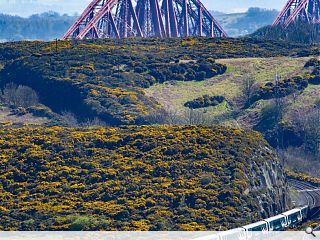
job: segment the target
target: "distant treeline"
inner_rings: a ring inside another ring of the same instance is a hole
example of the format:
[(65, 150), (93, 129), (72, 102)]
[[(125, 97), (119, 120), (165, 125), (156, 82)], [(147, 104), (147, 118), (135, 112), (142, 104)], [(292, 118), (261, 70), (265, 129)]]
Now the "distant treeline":
[(213, 12), (213, 14), (225, 29), (229, 36), (234, 37), (241, 36), (253, 33), (260, 28), (271, 24), (274, 20), (278, 14), (278, 10), (274, 10), (259, 8), (249, 8), (247, 12), (243, 13), (221, 14)]
[(33, 15), (27, 18), (23, 18), (18, 16), (12, 16), (8, 15), (0, 14), (0, 41), (7, 41), (30, 40), (51, 40), (57, 38), (61, 38), (64, 33), (72, 23), (75, 19), (75, 16), (61, 15), (57, 13), (53, 12), (47, 12), (41, 14)]
[(320, 24), (314, 24), (298, 23), (294, 23), (296, 24), (292, 24), (287, 28), (285, 28), (281, 26), (275, 27), (267, 26), (262, 28), (258, 30), (254, 33), (251, 36), (269, 40), (282, 40), (295, 42), (300, 43), (319, 43), (320, 41)]

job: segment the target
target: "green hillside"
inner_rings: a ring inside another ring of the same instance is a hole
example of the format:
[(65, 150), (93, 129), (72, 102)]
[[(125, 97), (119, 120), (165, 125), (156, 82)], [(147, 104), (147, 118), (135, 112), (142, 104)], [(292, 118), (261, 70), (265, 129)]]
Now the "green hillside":
[[(319, 178), (319, 173), (316, 166), (320, 166), (318, 159), (320, 152), (319, 142), (320, 132), (319, 124), (320, 108), (320, 89), (319, 60), (306, 57), (293, 58), (289, 57), (274, 57), (272, 58), (241, 58), (219, 59), (215, 62), (227, 65), (228, 70), (224, 75), (218, 76), (199, 82), (178, 82), (163, 84), (157, 84), (145, 90), (147, 96), (152, 97), (168, 111), (167, 123), (180, 124), (205, 124), (210, 125), (214, 124), (253, 129), (260, 131), (273, 147), (279, 149), (284, 161), (291, 169), (307, 172)], [(208, 106), (209, 98), (223, 98), (223, 102), (216, 102)], [(190, 109), (185, 106), (190, 102), (202, 108)], [(252, 84), (248, 91), (247, 85)], [(275, 80), (278, 75), (279, 83)]]
[[(245, 81), (249, 78), (255, 79), (258, 85), (267, 84), (265, 83), (274, 81), (275, 75), (278, 74), (283, 78), (289, 78), (301, 74), (307, 73), (310, 71), (303, 67), (310, 58), (308, 57), (301, 58), (281, 57), (274, 57), (272, 58), (241, 58), (219, 59), (216, 61), (219, 63), (225, 64), (228, 68), (227, 72), (223, 75), (199, 82), (179, 82), (171, 84), (157, 84), (145, 90), (147, 95), (153, 97), (162, 105), (168, 107), (181, 113), (186, 110), (184, 103), (198, 97), (200, 97), (206, 94), (212, 96), (223, 96), (227, 99), (224, 104), (214, 107), (204, 108), (209, 115), (219, 116), (227, 115), (224, 121), (228, 122), (234, 120), (234, 116), (230, 115), (228, 117), (227, 113), (231, 113), (241, 105), (241, 89)], [(257, 111), (265, 101), (261, 101), (261, 103), (251, 107), (250, 111)], [(315, 89), (320, 89), (318, 86), (314, 86)]]
[(320, 137), (320, 45), (250, 38), (226, 39), (201, 38), (149, 39), (132, 38), (120, 40), (109, 39), (88, 41), (20, 42), (0, 44), (0, 168), (0, 230), (218, 230), (234, 228), (274, 215), (291, 207), (283, 165), (293, 170), (319, 177)]
[[(133, 126), (120, 128), (97, 128), (68, 129), (59, 127), (47, 128), (0, 128), (1, 163), (0, 172), (0, 197), (1, 201), (0, 212), (0, 230), (215, 230), (236, 227), (282, 211), (288, 207), (286, 185), (283, 172), (275, 155), (270, 149), (269, 145), (255, 132), (219, 127), (171, 127), (167, 126), (155, 127), (148, 126), (138, 127)], [(267, 210), (261, 211), (261, 206), (273, 206)], [(276, 182), (273, 186), (268, 181)]]
[(110, 40), (104, 40), (77, 42), (23, 42), (0, 44), (0, 62), (5, 66), (0, 73), (0, 85), (3, 90), (8, 83), (30, 87), (39, 95), (39, 101), (57, 114), (61, 114), (66, 111), (71, 112), (81, 121), (97, 118), (110, 125), (151, 123), (149, 119), (160, 111), (161, 106), (151, 98), (145, 95), (144, 90), (157, 83), (177, 81), (191, 82), (195, 81), (200, 84), (207, 79), (224, 74), (227, 69), (224, 64), (216, 63), (214, 59), (246, 57), (266, 57), (285, 56), (300, 57), (313, 55), (318, 52), (320, 48), (306, 45), (272, 41), (268, 42), (251, 39), (227, 39), (188, 38), (163, 40), (155, 39), (130, 39), (118, 41)]

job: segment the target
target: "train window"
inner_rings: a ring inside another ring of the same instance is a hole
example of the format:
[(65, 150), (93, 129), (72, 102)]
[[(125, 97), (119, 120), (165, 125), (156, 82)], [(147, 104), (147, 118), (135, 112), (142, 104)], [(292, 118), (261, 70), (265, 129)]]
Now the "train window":
[(270, 231), (276, 231), (283, 230), (285, 226), (285, 223), (284, 218), (282, 219), (275, 220), (270, 222)]
[(299, 212), (295, 213), (288, 215), (288, 219), (290, 223), (291, 221), (291, 225), (292, 224), (299, 222), (301, 219), (301, 214), (302, 213)]
[(267, 226), (268, 225), (265, 224), (261, 225), (254, 227), (250, 229), (247, 230), (249, 231), (263, 231), (267, 230)]

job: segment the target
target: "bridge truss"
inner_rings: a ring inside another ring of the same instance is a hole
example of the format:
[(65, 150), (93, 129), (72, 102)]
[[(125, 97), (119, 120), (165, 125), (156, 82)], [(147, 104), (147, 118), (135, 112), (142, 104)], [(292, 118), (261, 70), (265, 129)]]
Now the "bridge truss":
[(296, 21), (299, 21), (312, 24), (319, 23), (320, 23), (320, 0), (288, 0), (288, 1), (285, 6), (276, 19), (273, 24), (273, 26), (283, 25), (283, 26), (287, 27), (292, 23)]
[(199, 36), (218, 37), (227, 37), (227, 34), (201, 2), (200, 0), (93, 0), (76, 21), (65, 34), (63, 39), (85, 39), (108, 38), (146, 37), (158, 37), (162, 38), (169, 37)]

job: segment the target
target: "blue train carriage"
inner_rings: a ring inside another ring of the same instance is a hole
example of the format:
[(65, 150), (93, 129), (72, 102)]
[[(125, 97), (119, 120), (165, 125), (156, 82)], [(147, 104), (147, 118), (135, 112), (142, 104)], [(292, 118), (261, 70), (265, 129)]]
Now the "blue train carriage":
[(245, 239), (249, 240), (264, 239), (264, 236), (267, 235), (268, 231), (268, 223), (265, 221), (260, 221), (258, 222), (244, 226), (241, 228), (245, 229), (247, 238)]
[(300, 208), (296, 208), (296, 209), (291, 210), (281, 214), (282, 215), (286, 217), (286, 219), (288, 227), (293, 227), (297, 225), (302, 222), (303, 218), (302, 216), (302, 212)]
[(278, 215), (267, 219), (264, 220), (267, 222), (268, 226), (268, 231), (283, 231), (287, 226), (288, 228), (288, 224), (286, 216), (282, 215)]
[(264, 231), (268, 231), (268, 225), (266, 221), (261, 221), (254, 223), (253, 223), (242, 227), (244, 228), (246, 232)]

